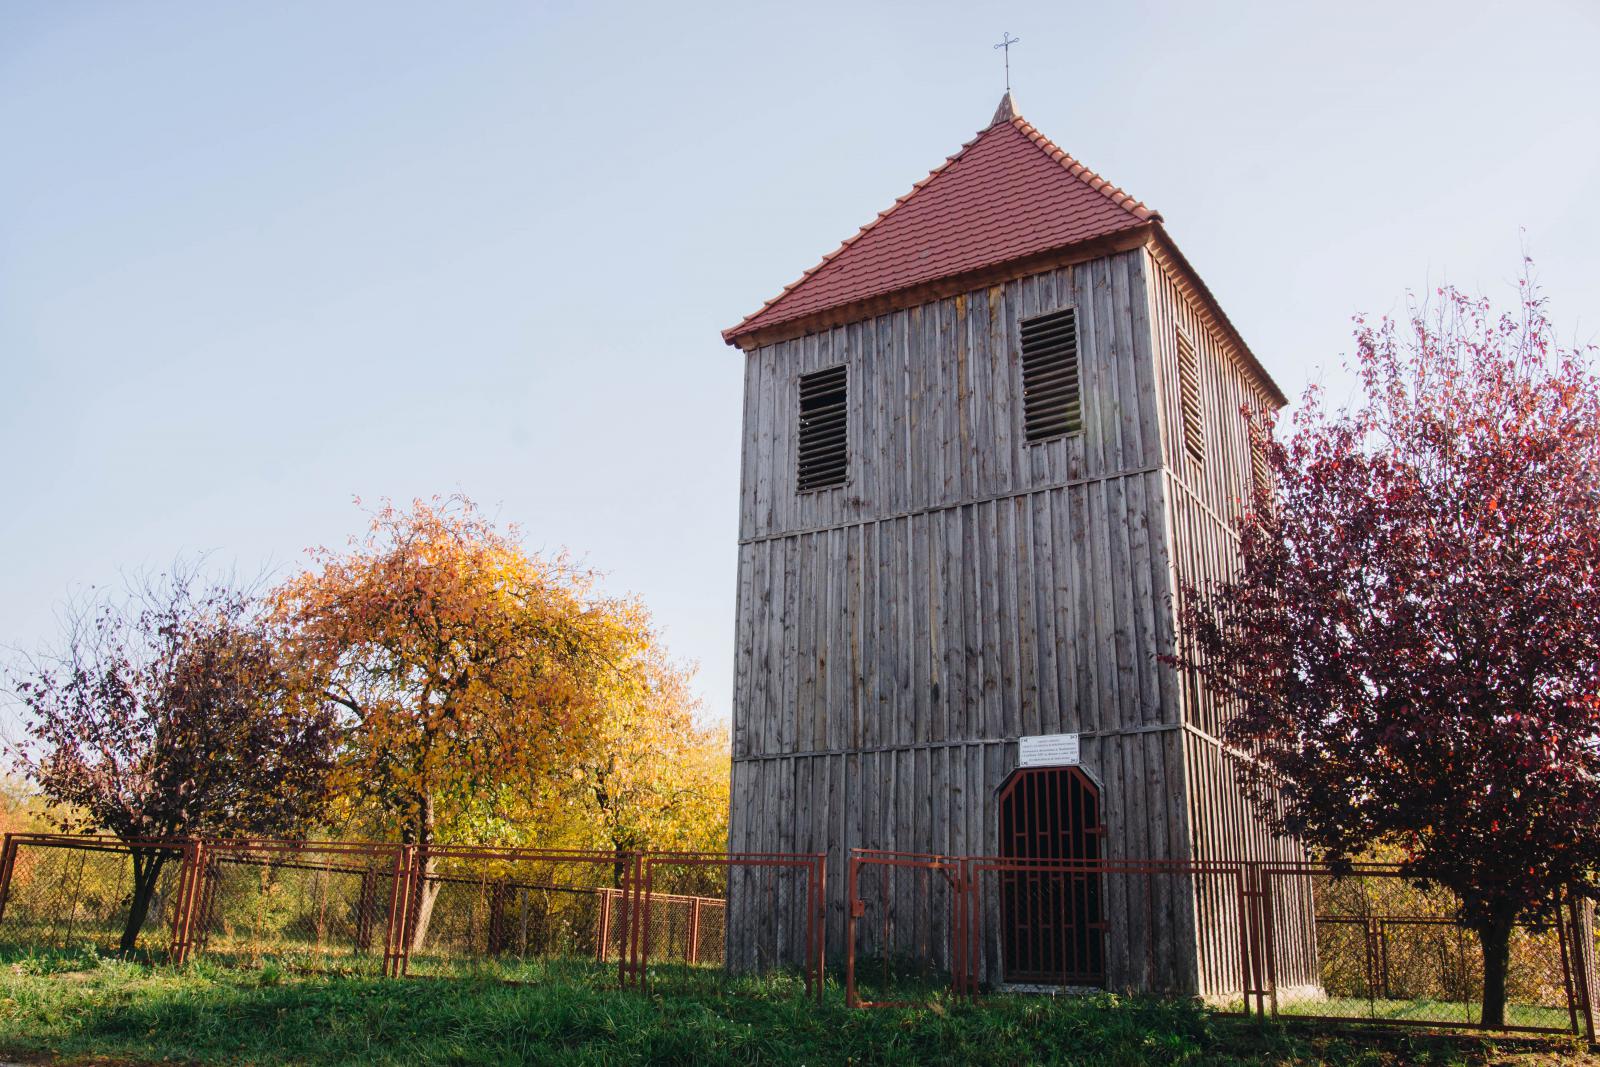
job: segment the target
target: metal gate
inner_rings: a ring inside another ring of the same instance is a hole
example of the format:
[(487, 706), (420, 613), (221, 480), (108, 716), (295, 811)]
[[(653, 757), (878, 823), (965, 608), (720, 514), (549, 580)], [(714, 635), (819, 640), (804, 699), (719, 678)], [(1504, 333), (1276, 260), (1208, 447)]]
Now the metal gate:
[[(1002, 857), (1024, 867), (1000, 873), (1001, 957), (1006, 983), (1066, 986), (1103, 986), (1106, 979), (1102, 877), (1094, 865), (1101, 859), (1102, 826), (1098, 788), (1078, 767), (1044, 767), (1018, 770), (1006, 781), (999, 794), (999, 840)], [(1026, 870), (1028, 862), (1038, 862), (1040, 871)], [(1084, 864), (1082, 870), (1063, 865)]]

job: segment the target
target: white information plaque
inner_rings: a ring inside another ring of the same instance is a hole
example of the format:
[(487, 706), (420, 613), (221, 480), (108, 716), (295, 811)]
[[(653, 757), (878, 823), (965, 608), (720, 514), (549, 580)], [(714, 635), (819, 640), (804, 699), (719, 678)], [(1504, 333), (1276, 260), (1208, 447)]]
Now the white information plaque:
[(1080, 760), (1080, 739), (1077, 733), (1025, 736), (1019, 738), (1019, 766), (1045, 766), (1078, 765)]

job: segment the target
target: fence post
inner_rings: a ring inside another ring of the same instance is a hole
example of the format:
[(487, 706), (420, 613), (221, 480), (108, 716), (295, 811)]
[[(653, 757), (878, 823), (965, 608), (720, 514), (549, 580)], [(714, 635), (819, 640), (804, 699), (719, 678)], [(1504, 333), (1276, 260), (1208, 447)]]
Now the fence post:
[(204, 847), (200, 838), (185, 838), (183, 842), (182, 859), (176, 897), (173, 908), (173, 926), (170, 945), (170, 954), (175, 965), (183, 965), (187, 960), (191, 944), (193, 919), (203, 879)]
[(961, 996), (964, 990), (965, 948), (962, 921), (964, 888), (959, 866), (954, 875), (950, 874), (950, 866), (941, 858), (942, 871), (950, 887), (951, 911), (949, 919), (949, 943), (948, 948), (952, 980), (951, 991), (953, 996)]
[(613, 901), (612, 924), (617, 927), (619, 985), (626, 989), (631, 981), (632, 945), (632, 912), (634, 905), (632, 897), (634, 874), (632, 860), (625, 860), (618, 897)]
[(856, 983), (856, 947), (857, 923), (864, 910), (859, 899), (859, 858), (852, 853), (848, 856), (846, 924), (846, 1005), (851, 1008), (860, 1007)]
[(816, 930), (816, 993), (818, 1004), (822, 1003), (825, 983), (825, 958), (827, 927), (827, 862), (828, 854), (824, 852), (817, 855), (816, 862), (818, 893), (817, 909), (815, 914)]
[(606, 958), (611, 924), (612, 901), (616, 891), (612, 889), (601, 888), (599, 892), (599, 907), (598, 928), (596, 950), (596, 961), (603, 963)]
[(410, 887), (415, 845), (401, 845), (396, 848), (391, 880), (391, 891), (387, 917), (383, 972), (385, 976), (401, 977), (407, 969), (409, 953), (409, 935)]
[(635, 970), (638, 989), (642, 993), (646, 992), (648, 966), (650, 957), (653, 928), (653, 866), (641, 860), (640, 879), (635, 890), (636, 910), (636, 919), (633, 925), (635, 941), (639, 948)]
[(1259, 1019), (1265, 1017), (1267, 993), (1267, 971), (1264, 928), (1265, 921), (1263, 904), (1265, 879), (1258, 863), (1245, 862), (1240, 865), (1238, 879), (1240, 947), (1244, 984), (1245, 1011), (1249, 1014), (1251, 997), (1255, 998), (1255, 1011)]
[[(627, 854), (623, 869), (623, 879), (619, 901), (621, 905), (620, 920), (618, 962), (619, 985), (626, 989), (639, 969), (637, 964), (639, 951), (638, 928), (640, 924), (639, 907), (640, 884), (642, 880), (640, 853)], [(642, 973), (640, 973), (640, 986), (642, 991)]]
[(1387, 935), (1388, 923), (1380, 919), (1377, 923), (1381, 985), (1385, 999), (1392, 999), (1392, 987), (1389, 957), (1389, 941)]
[(9, 832), (4, 835), (4, 844), (0, 851), (0, 920), (3, 920), (5, 908), (9, 898), (14, 862), (18, 844), (14, 839), (14, 834)]
[(969, 998), (976, 999), (983, 979), (986, 951), (983, 936), (983, 912), (982, 879), (975, 857), (967, 857), (959, 861), (963, 867), (963, 880), (966, 886), (965, 906), (967, 910), (963, 925), (967, 939), (966, 957), (967, 971), (967, 989)]
[(642, 994), (645, 990), (649, 948), (649, 932), (651, 901), (650, 873), (641, 853), (634, 853), (631, 860), (633, 868), (633, 898), (628, 925), (629, 936), (632, 948), (632, 972), (636, 987)]
[(1380, 961), (1380, 948), (1382, 933), (1381, 920), (1369, 916), (1366, 933), (1367, 950), (1366, 955), (1369, 1010), (1372, 1000), (1387, 998), (1382, 992), (1383, 986), (1383, 978)]
[(1594, 901), (1572, 894), (1567, 902), (1570, 922), (1571, 968), (1574, 974), (1578, 1013), (1581, 1023), (1583, 1037), (1591, 1046), (1597, 1042), (1595, 997), (1597, 992), (1597, 980), (1595, 950)]
[(1276, 1018), (1279, 1013), (1276, 938), (1276, 915), (1272, 894), (1272, 878), (1258, 867), (1257, 872), (1259, 895), (1257, 906), (1259, 910), (1263, 976), (1272, 1014)]
[(807, 893), (806, 920), (807, 992), (815, 995), (820, 1003), (822, 995), (822, 954), (818, 936), (822, 924), (819, 917), (825, 906), (822, 880), (823, 876), (822, 854), (812, 854), (806, 868)]
[(691, 900), (688, 932), (687, 961), (690, 965), (698, 964), (698, 954), (701, 912), (701, 897), (695, 895)]

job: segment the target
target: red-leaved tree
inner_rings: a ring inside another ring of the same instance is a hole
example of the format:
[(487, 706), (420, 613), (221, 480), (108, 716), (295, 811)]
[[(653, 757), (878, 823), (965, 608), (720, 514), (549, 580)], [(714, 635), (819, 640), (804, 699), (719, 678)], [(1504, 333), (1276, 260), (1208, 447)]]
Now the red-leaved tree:
[(1273, 471), (1239, 521), (1243, 564), (1232, 580), (1184, 590), (1181, 607), (1193, 644), (1181, 661), (1232, 708), (1224, 739), (1247, 757), (1236, 761), (1245, 790), (1273, 826), (1338, 864), (1379, 846), (1398, 852), (1407, 876), (1453, 890), (1484, 951), (1483, 1022), (1504, 1024), (1510, 936), (1516, 923), (1546, 921), (1565, 887), (1592, 890), (1600, 860), (1600, 391), (1585, 351), (1558, 344), (1537, 289), (1524, 277), (1519, 311), (1497, 317), (1487, 303), (1444, 288), (1431, 307), (1413, 307), (1408, 322), (1359, 323), (1355, 364), (1363, 390), (1360, 401), (1332, 411), (1310, 390), (1286, 441), (1275, 440), (1269, 418), (1254, 416), (1252, 430)]
[(254, 836), (296, 832), (319, 814), (328, 797), (327, 782), (337, 738), (332, 708), (303, 694), (296, 669), (248, 595), (223, 585), (206, 585), (190, 571), (142, 583), (126, 601), (107, 598), (69, 611), (62, 646), (30, 659), (11, 672), (11, 686), (25, 707), (27, 739), (15, 751), (22, 770), (48, 799), (63, 830), (107, 830), (130, 844), (134, 877), (120, 950), (132, 952), (150, 910), (162, 869), (178, 853), (157, 843), (186, 835)]

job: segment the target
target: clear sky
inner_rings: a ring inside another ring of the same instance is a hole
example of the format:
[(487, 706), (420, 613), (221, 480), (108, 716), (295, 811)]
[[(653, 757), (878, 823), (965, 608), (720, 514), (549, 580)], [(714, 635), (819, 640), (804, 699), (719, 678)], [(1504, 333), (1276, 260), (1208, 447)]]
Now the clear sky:
[(1403, 309), (1403, 291), (1446, 281), (1505, 297), (1524, 245), (1536, 257), (1558, 324), (1579, 341), (1600, 336), (1600, 5), (1593, 3), (960, 3), (650, 4), (317, 2), (256, 4), (4, 0), (0, 5), (0, 530), (0, 644), (30, 648), (55, 633), (54, 610), (71, 591), (200, 550), (245, 572), (296, 566), (308, 544), (339, 544), (365, 522), (351, 500), (464, 492), (543, 550), (565, 546), (651, 605), (676, 655), (698, 661), (708, 714), (727, 715), (731, 684), (741, 360), (718, 333), (777, 292), (985, 126), (1002, 91), (999, 36), (1014, 33), (1013, 83), (1021, 112), (1064, 148), (1153, 207), (1288, 394), (1319, 380), (1338, 391), (1351, 314)]

